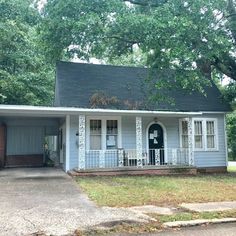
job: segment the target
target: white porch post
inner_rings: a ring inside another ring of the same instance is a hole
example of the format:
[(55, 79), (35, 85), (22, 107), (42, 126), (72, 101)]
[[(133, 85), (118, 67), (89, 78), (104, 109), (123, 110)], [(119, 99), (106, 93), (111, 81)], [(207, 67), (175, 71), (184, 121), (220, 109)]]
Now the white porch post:
[(99, 168), (105, 168), (105, 150), (100, 150), (99, 153)]
[(194, 159), (193, 144), (193, 127), (192, 118), (188, 118), (188, 145), (189, 153), (188, 151), (189, 155), (189, 165), (192, 166), (194, 165)]
[(65, 164), (65, 170), (66, 172), (69, 171), (70, 159), (70, 115), (66, 115), (66, 145), (65, 156), (66, 154), (65, 159), (66, 159)]
[(142, 162), (142, 117), (136, 117), (136, 149), (137, 161), (137, 165), (138, 167), (142, 167), (143, 163)]
[(78, 169), (85, 169), (85, 115), (79, 115), (79, 129), (78, 140)]

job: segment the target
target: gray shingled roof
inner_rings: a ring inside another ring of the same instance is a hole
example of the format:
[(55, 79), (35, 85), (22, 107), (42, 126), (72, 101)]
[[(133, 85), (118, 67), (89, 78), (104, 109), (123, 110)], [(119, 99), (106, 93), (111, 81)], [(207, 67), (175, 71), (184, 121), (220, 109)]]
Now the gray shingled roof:
[[(174, 101), (174, 103), (168, 102), (150, 102), (149, 97), (150, 90), (145, 82), (148, 75), (148, 69), (143, 68), (119, 66), (87, 64), (66, 62), (57, 62), (55, 97), (55, 106), (89, 108), (94, 107), (120, 109), (159, 110), (176, 111), (231, 111), (230, 107), (222, 98), (221, 94), (215, 85), (209, 86), (205, 89), (207, 96), (197, 92), (190, 93), (177, 88), (173, 91), (162, 91), (170, 94)], [(104, 100), (98, 101), (102, 96)], [(90, 101), (92, 97), (95, 102)]]

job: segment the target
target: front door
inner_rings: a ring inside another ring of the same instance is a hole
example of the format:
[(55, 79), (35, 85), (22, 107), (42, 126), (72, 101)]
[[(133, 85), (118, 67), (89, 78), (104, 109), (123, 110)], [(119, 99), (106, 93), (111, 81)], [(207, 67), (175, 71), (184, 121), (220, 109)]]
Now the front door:
[[(164, 163), (164, 142), (163, 131), (162, 127), (158, 124), (152, 124), (149, 128), (148, 132), (149, 148), (149, 164), (152, 165), (158, 164), (163, 165)], [(156, 163), (155, 158), (155, 153), (157, 150), (158, 148), (160, 151), (160, 158), (159, 163)]]

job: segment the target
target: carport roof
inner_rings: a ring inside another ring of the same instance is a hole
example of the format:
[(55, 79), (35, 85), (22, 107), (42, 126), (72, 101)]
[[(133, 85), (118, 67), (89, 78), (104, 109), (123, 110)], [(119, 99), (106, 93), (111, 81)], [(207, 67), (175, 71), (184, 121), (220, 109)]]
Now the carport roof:
[[(161, 116), (167, 116), (180, 117), (187, 116), (202, 115), (204, 112), (182, 112), (160, 111), (155, 111), (133, 110), (124, 110), (102, 109), (90, 109), (86, 108), (66, 107), (47, 107), (39, 106), (17, 105), (0, 105), (0, 116), (23, 116), (46, 117), (64, 117), (67, 115), (77, 115), (81, 114), (86, 115), (131, 115), (154, 116), (156, 115)], [(221, 113), (220, 111), (216, 113)]]

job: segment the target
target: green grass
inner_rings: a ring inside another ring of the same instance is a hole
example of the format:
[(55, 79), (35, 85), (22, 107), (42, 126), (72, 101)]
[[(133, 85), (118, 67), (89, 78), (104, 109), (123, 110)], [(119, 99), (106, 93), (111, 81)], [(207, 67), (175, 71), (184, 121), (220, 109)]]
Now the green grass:
[(231, 211), (215, 212), (205, 212), (199, 213), (187, 212), (177, 213), (173, 215), (161, 215), (153, 214), (149, 216), (151, 216), (156, 219), (160, 222), (163, 223), (167, 222), (180, 221), (186, 221), (198, 219), (217, 219), (231, 217), (236, 217), (236, 210), (229, 210)]
[(231, 166), (227, 168), (228, 172), (236, 172), (236, 166)]
[(126, 207), (130, 206), (154, 204), (155, 205), (167, 205), (176, 206), (181, 203), (186, 202), (200, 202), (223, 201), (231, 201), (236, 200), (236, 175), (232, 172), (231, 174), (205, 175), (177, 177), (178, 176), (143, 176), (109, 177), (77, 177), (76, 180), (83, 190), (88, 194), (89, 198), (96, 202), (99, 206)]

